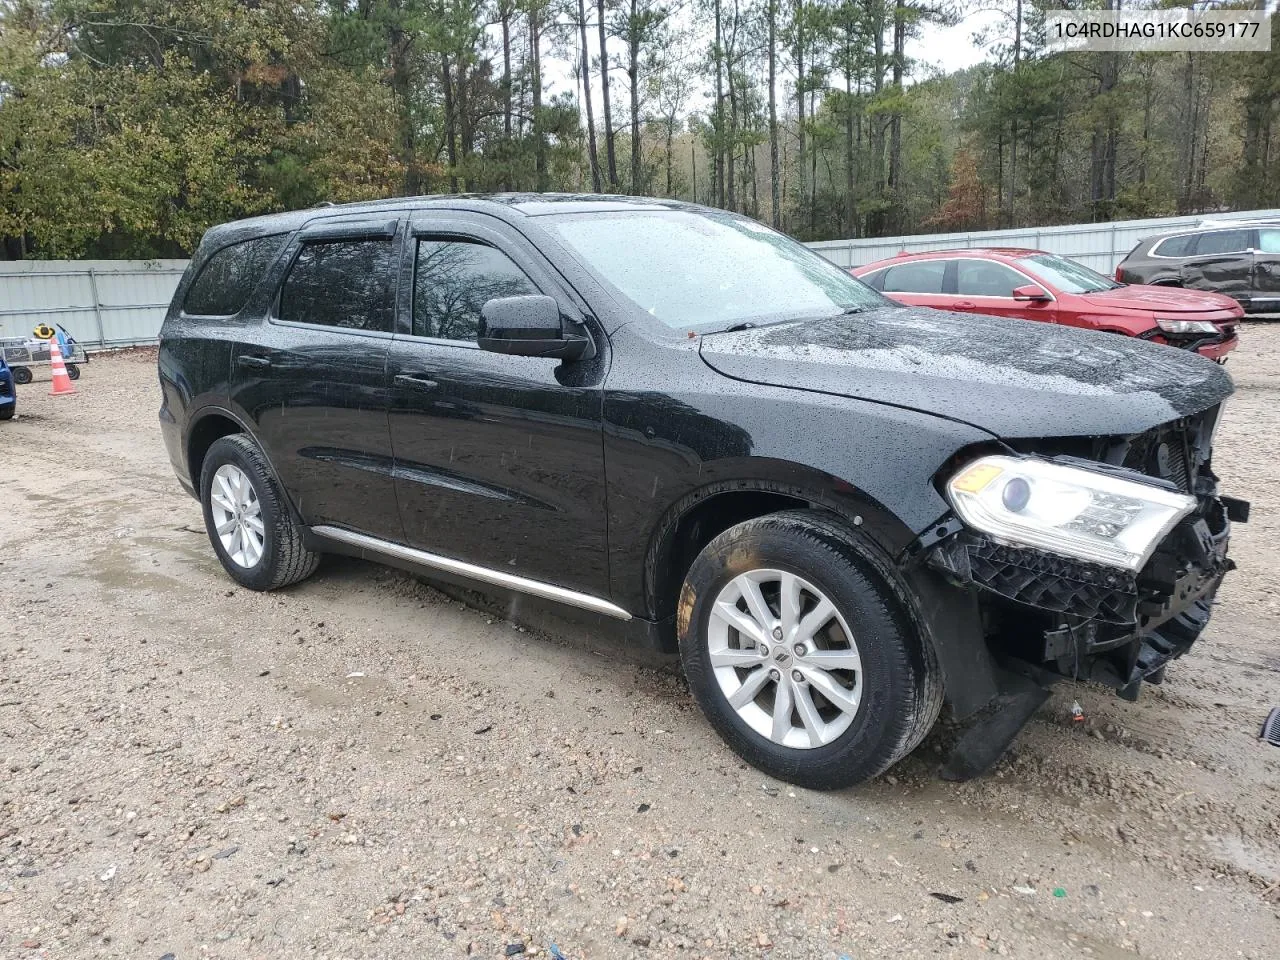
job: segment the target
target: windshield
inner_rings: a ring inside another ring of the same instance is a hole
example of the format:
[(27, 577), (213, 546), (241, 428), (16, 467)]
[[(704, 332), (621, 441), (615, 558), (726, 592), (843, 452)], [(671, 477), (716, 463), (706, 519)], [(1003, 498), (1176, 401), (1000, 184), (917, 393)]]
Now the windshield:
[(708, 332), (746, 324), (757, 325), (789, 319), (826, 317), (890, 303), (856, 278), (798, 243), (754, 221), (727, 213), (674, 210), (567, 215), (551, 218), (553, 231), (589, 266), (628, 300), (667, 326), (677, 330)]
[(1037, 254), (1023, 258), (1020, 262), (1029, 266), (1032, 272), (1064, 293), (1073, 294), (1095, 293), (1118, 288), (1123, 285), (1091, 269), (1068, 259), (1050, 254)]

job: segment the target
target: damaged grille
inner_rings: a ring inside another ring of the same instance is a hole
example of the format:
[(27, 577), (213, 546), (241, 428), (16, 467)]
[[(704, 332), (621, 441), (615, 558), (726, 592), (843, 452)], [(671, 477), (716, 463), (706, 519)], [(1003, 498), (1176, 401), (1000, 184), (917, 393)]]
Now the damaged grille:
[(1195, 481), (1201, 469), (1209, 459), (1209, 435), (1218, 415), (1218, 406), (1201, 414), (1169, 422), (1125, 440), (1112, 454), (1111, 462), (1172, 483), (1182, 492), (1195, 493)]
[(1164, 539), (1140, 575), (1031, 549), (1002, 543), (970, 530), (940, 540), (930, 555), (930, 563), (960, 581), (974, 584), (1014, 602), (1046, 611), (1111, 624), (1150, 623), (1170, 603), (1185, 603), (1223, 573), (1227, 518), (1216, 496), (1216, 482), (1210, 467), (1210, 443), (1221, 407), (1214, 407), (1199, 414), (1171, 421), (1134, 436), (1101, 439), (1088, 458), (1061, 453), (1055, 459), (1083, 467), (1137, 473), (1197, 497), (1201, 505)]
[(931, 559), (935, 566), (963, 580), (975, 583), (1008, 599), (1050, 611), (1119, 624), (1134, 622), (1139, 595), (1132, 575), (1109, 568), (1022, 548), (995, 543), (981, 536), (962, 534), (938, 545)]

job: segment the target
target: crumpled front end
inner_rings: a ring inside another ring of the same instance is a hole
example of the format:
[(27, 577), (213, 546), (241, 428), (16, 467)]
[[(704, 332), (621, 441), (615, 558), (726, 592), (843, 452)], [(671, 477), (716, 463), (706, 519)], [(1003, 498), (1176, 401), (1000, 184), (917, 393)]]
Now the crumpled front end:
[(952, 519), (924, 552), (924, 560), (956, 585), (978, 590), (987, 645), (992, 652), (1044, 674), (1098, 681), (1118, 689), (1122, 697), (1135, 699), (1143, 681), (1160, 683), (1166, 664), (1189, 650), (1209, 621), (1214, 596), (1225, 574), (1235, 566), (1227, 555), (1232, 520), (1247, 521), (1248, 503), (1221, 496), (1211, 466), (1212, 436), (1222, 409), (1220, 404), (1200, 414), (1184, 417), (1131, 437), (1099, 438), (1088, 451), (1076, 445), (1070, 454), (1051, 454), (1052, 441), (1042, 441), (1022, 453), (1179, 491), (1194, 498), (1195, 507), (1165, 534), (1140, 570), (1134, 571), (1061, 555), (995, 538)]

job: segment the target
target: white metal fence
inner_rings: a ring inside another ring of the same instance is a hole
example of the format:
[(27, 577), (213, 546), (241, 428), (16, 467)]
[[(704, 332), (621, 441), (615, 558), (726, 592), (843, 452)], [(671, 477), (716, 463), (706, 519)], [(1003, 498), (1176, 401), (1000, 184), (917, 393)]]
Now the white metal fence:
[(1280, 210), (1261, 210), (1233, 213), (1016, 229), (816, 242), (808, 245), (828, 259), (843, 267), (859, 266), (904, 252), (915, 252), (944, 249), (998, 246), (1037, 248), (1068, 257), (1110, 276), (1119, 262), (1140, 241), (1150, 236), (1195, 226), (1206, 220), (1228, 220), (1265, 217), (1280, 217)]
[(82, 261), (25, 261), (0, 262), (0, 338), (29, 336), (33, 328), (39, 323), (62, 324), (85, 348), (123, 346), (155, 342), (162, 320), (187, 261), (174, 259), (143, 261), (86, 260)]
[[(38, 323), (61, 323), (83, 345), (90, 348), (155, 343), (165, 311), (188, 261), (176, 259), (141, 261), (26, 261), (0, 262), (0, 337), (27, 336)], [(1017, 246), (1037, 248), (1068, 256), (1108, 275), (1131, 248), (1145, 237), (1196, 225), (1207, 219), (1227, 220), (1280, 215), (1280, 209), (1205, 216), (1179, 217), (1021, 229), (818, 242), (808, 245), (840, 266), (860, 265), (908, 251), (984, 246)]]

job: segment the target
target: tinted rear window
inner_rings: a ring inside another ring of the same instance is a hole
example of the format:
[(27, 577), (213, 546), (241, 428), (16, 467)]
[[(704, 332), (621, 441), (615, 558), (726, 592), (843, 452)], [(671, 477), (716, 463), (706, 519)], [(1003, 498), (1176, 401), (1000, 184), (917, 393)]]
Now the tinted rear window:
[(393, 242), (380, 238), (313, 242), (304, 246), (293, 263), (281, 289), (278, 318), (287, 321), (375, 332), (392, 332), (394, 311), (393, 288)]
[(1169, 237), (1159, 242), (1151, 251), (1154, 255), (1170, 257), (1190, 256), (1197, 234), (1188, 234), (1180, 236)]
[(258, 282), (279, 253), (286, 239), (286, 234), (261, 237), (224, 247), (213, 254), (207, 261), (187, 293), (183, 309), (186, 314), (212, 316), (231, 316), (242, 310)]
[(1195, 249), (1196, 256), (1238, 253), (1246, 251), (1251, 246), (1251, 230), (1229, 230), (1200, 234)]
[(946, 261), (939, 260), (908, 263), (892, 267), (885, 271), (879, 288), (887, 293), (894, 292), (929, 294), (939, 294), (943, 292), (943, 283), (946, 267)]

